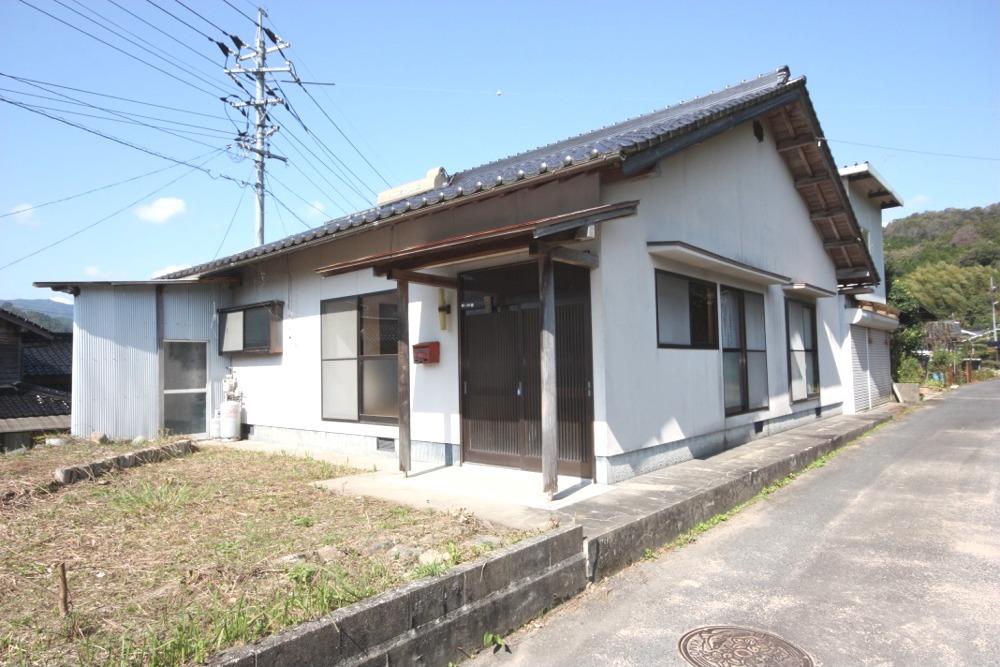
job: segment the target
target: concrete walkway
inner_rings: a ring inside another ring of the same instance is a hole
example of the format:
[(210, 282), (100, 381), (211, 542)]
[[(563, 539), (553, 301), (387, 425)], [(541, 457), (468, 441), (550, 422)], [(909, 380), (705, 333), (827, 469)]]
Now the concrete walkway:
[[(1000, 654), (1000, 380), (962, 387), (874, 433), (818, 468), (700, 536), (696, 542), (640, 563), (603, 582), (507, 639), (512, 653), (480, 654), (474, 664), (543, 667), (687, 665), (677, 650), (679, 638), (691, 629), (712, 625), (737, 625), (775, 633), (809, 653), (817, 666), (996, 665)], [(752, 458), (756, 444), (730, 452), (720, 460)]]

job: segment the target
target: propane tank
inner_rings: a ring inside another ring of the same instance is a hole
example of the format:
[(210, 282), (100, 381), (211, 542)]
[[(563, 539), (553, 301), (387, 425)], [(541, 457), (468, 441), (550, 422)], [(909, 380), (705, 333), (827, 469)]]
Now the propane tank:
[(220, 409), (219, 426), (219, 437), (222, 439), (239, 440), (241, 436), (241, 402), (234, 400), (228, 400), (223, 402)]

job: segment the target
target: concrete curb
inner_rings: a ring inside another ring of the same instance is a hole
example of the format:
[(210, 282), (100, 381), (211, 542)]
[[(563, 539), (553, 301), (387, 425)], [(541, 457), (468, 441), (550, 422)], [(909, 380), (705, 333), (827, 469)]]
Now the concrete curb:
[(215, 667), (275, 667), (282, 665), (381, 667), (399, 664), (441, 665), (461, 660), (482, 647), (484, 632), (508, 633), (583, 590), (587, 584), (582, 526), (570, 526), (528, 539), (473, 562), (457, 566), (441, 576), (415, 582), (345, 607), (317, 620), (310, 621), (252, 644), (225, 651), (209, 664)]
[(867, 420), (862, 424), (834, 436), (816, 440), (815, 444), (757, 468), (733, 475), (721, 484), (699, 491), (679, 502), (656, 509), (636, 519), (632, 519), (599, 535), (588, 537), (586, 548), (588, 556), (589, 577), (594, 581), (607, 577), (640, 560), (648, 549), (656, 549), (673, 540), (700, 523), (718, 514), (729, 510), (757, 495), (762, 489), (794, 472), (800, 471), (824, 455), (843, 446), (879, 425), (895, 419), (896, 414), (884, 414)]
[(105, 458), (94, 462), (61, 468), (57, 469), (54, 473), (56, 484), (67, 485), (79, 481), (98, 478), (114, 471), (161, 461), (186, 455), (198, 451), (192, 441), (184, 440), (157, 447), (149, 448), (130, 453)]

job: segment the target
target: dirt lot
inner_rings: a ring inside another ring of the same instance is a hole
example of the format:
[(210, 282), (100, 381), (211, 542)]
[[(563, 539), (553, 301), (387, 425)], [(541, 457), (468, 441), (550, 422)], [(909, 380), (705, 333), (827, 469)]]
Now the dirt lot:
[[(310, 482), (356, 472), (313, 460), (212, 448), (186, 457), (127, 470), (96, 481), (83, 482), (0, 509), (0, 665), (108, 664), (170, 665), (195, 663), (228, 646), (258, 638), (419, 577), (430, 575), (524, 536), (467, 516), (417, 510), (368, 499), (339, 496), (313, 487)], [(0, 487), (20, 483), (43, 470), (69, 463), (45, 448), (10, 459), (0, 458)], [(64, 619), (58, 609), (59, 588), (56, 564), (66, 563), (71, 610)]]

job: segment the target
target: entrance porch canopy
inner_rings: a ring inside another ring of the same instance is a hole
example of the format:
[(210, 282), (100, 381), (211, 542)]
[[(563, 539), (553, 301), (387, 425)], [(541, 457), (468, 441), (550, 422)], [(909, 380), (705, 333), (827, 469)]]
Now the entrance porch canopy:
[(411, 469), (410, 444), (410, 397), (409, 386), (410, 366), (408, 308), (408, 284), (414, 282), (455, 289), (459, 286), (454, 279), (421, 273), (413, 270), (456, 261), (474, 259), (528, 248), (537, 254), (539, 263), (539, 296), (541, 320), (540, 358), (541, 382), (541, 436), (543, 492), (551, 498), (557, 493), (558, 435), (556, 377), (554, 261), (560, 261), (596, 268), (598, 259), (590, 253), (577, 251), (557, 245), (577, 240), (578, 230), (610, 220), (635, 215), (639, 202), (634, 200), (599, 206), (442, 239), (317, 268), (315, 272), (325, 277), (369, 268), (397, 282), (399, 309), (399, 337), (397, 350), (398, 382), (399, 466), (406, 475)]

